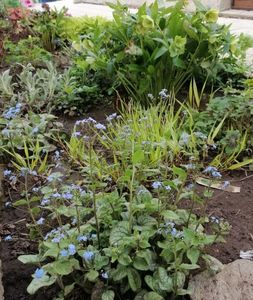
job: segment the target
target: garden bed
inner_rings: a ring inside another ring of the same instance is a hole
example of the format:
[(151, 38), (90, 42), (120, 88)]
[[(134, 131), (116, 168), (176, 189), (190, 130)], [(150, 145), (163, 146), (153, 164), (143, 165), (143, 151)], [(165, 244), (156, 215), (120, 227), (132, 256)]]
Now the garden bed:
[[(72, 18), (66, 14), (66, 10), (52, 11), (48, 5), (43, 5), (43, 11), (37, 12), (0, 7), (4, 37), (0, 55), (2, 67), (0, 75), (0, 149), (4, 190), (1, 205), (0, 227), (1, 245), (0, 252), (3, 265), (3, 279), (6, 300), (29, 299), (51, 299), (140, 300), (189, 299), (188, 283), (190, 278), (200, 271), (212, 267), (212, 255), (225, 264), (239, 258), (240, 250), (251, 250), (253, 229), (250, 221), (253, 210), (252, 195), (253, 79), (246, 74), (245, 52), (253, 40), (243, 35), (237, 37), (231, 34), (228, 27), (217, 23), (218, 13), (215, 9), (206, 10), (201, 4), (191, 15), (185, 11), (185, 1), (179, 1), (172, 8), (159, 7), (157, 1), (149, 7), (141, 6), (135, 15), (120, 4), (112, 5), (115, 20), (110, 21), (99, 18)], [(233, 185), (241, 188), (240, 193), (232, 193)], [(199, 184), (199, 176), (205, 186)]]
[[(226, 243), (216, 244), (206, 250), (206, 252), (215, 257), (223, 263), (229, 263), (239, 258), (239, 254), (241, 250), (251, 250), (253, 246), (253, 225), (251, 221), (253, 210), (252, 194), (253, 192), (253, 177), (241, 172), (235, 172), (226, 175), (226, 179), (230, 180), (233, 185), (241, 187), (241, 193), (235, 194), (226, 192), (216, 191), (212, 199), (209, 200), (207, 208), (208, 214), (224, 218), (230, 223), (232, 227), (230, 233), (226, 238)], [(21, 254), (36, 253), (36, 243), (30, 241), (28, 237), (28, 232), (25, 224), (30, 217), (25, 213), (12, 208), (6, 209), (4, 201), (1, 205), (1, 216), (0, 220), (1, 226), (0, 235), (12, 234), (14, 240), (10, 242), (1, 242), (0, 255), (2, 260), (3, 270), (3, 281), (5, 292), (5, 300), (31, 300), (29, 299), (39, 300), (46, 299), (51, 300), (55, 294), (56, 289), (46, 289), (36, 296), (32, 296), (27, 293), (26, 289), (30, 281), (31, 275), (34, 271), (34, 267), (22, 264), (17, 258)]]

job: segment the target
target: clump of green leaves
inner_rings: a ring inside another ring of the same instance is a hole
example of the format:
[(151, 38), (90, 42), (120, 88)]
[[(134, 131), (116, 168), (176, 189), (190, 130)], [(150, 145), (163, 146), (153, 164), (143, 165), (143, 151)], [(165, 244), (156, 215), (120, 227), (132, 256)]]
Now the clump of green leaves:
[(22, 112), (22, 107), (18, 114), (7, 119), (4, 113), (0, 119), (0, 132), (1, 140), (0, 147), (5, 150), (12, 151), (14, 152), (18, 150), (20, 151), (24, 150), (24, 143), (30, 143), (32, 148), (33, 148), (32, 144), (36, 144), (36, 142), (43, 146), (45, 151), (51, 151), (55, 149), (55, 146), (52, 145), (52, 140), (55, 136), (59, 135), (63, 127), (61, 123), (57, 121), (55, 116), (50, 114), (36, 114), (31, 111), (27, 112), (29, 113)]
[[(208, 218), (199, 218), (191, 211), (178, 208), (179, 201), (186, 199), (201, 202), (201, 198), (186, 186), (187, 173), (181, 168), (172, 168), (170, 175), (170, 180), (152, 182), (152, 192), (138, 181), (138, 166), (142, 161), (142, 156), (133, 150), (132, 162), (125, 174), (124, 178), (127, 189), (119, 192), (116, 188), (108, 192), (100, 191), (102, 182), (96, 180), (91, 173), (85, 178), (87, 182), (85, 188), (75, 185), (64, 185), (60, 183), (62, 175), (54, 172), (47, 178), (48, 182), (40, 191), (41, 206), (34, 219), (33, 227), (45, 238), (39, 240), (39, 253), (35, 255), (23, 255), (19, 257), (20, 261), (39, 265), (28, 288), (29, 294), (34, 294), (39, 288), (51, 285), (57, 282), (62, 290), (58, 296), (60, 300), (72, 293), (77, 287), (81, 288), (83, 295), (99, 293), (95, 287), (100, 286), (100, 294), (103, 299), (119, 299), (123, 297), (150, 299), (165, 299), (171, 295), (184, 295), (188, 293), (186, 280), (191, 271), (199, 268), (198, 264), (203, 254), (204, 247), (222, 239), (225, 226), (218, 226), (212, 234), (206, 234), (204, 224), (209, 222)], [(40, 226), (51, 228), (44, 236)], [(60, 226), (52, 229), (51, 225), (56, 219)], [(18, 201), (16, 205), (27, 205)]]
[(43, 11), (39, 12), (33, 12), (26, 21), (26, 25), (35, 37), (38, 37), (40, 40), (44, 49), (50, 52), (55, 51), (60, 46), (60, 42), (59, 38), (62, 31), (62, 28), (65, 16), (67, 12), (67, 8), (63, 8), (60, 10), (53, 9), (55, 10), (50, 9), (50, 6), (43, 6)]
[(45, 63), (46, 61), (50, 61), (52, 58), (51, 54), (43, 48), (40, 39), (36, 37), (29, 36), (29, 37), (25, 39), (21, 39), (18, 43), (15, 43), (7, 39), (4, 43), (4, 49), (6, 52), (5, 62), (9, 64), (19, 63), (22, 64), (26, 64), (31, 63), (36, 66)]
[(176, 93), (193, 77), (198, 78), (198, 81), (204, 83), (208, 77), (209, 84), (216, 84), (227, 78), (233, 78), (234, 74), (242, 74), (244, 70), (242, 68), (246, 44), (242, 37), (238, 38), (231, 34), (228, 26), (217, 24), (218, 12), (214, 10), (205, 11), (202, 7), (190, 14), (184, 11), (185, 1), (178, 1), (174, 7), (160, 7), (157, 1), (150, 6), (142, 5), (136, 14), (132, 14), (127, 7), (119, 4), (110, 5), (114, 10), (114, 20), (105, 27), (96, 25), (80, 42), (72, 44), (77, 53), (77, 68), (80, 63), (80, 57), (86, 72), (93, 71), (97, 73), (102, 73), (105, 79), (109, 83), (108, 88), (109, 94), (114, 88), (124, 92), (132, 98), (149, 104), (151, 100), (146, 96), (150, 93), (157, 97), (162, 88)]
[(79, 42), (81, 37), (81, 39), (86, 37), (84, 36), (89, 36), (89, 34), (95, 30), (95, 27), (100, 28), (105, 27), (112, 21), (108, 21), (108, 20), (101, 17), (90, 17), (86, 16), (82, 17), (71, 17), (65, 16), (64, 21), (63, 19), (62, 26), (60, 36), (62, 40), (74, 42), (74, 41)]
[(74, 113), (78, 106), (78, 102), (80, 103), (81, 101), (77, 93), (77, 85), (75, 80), (68, 70), (67, 70), (62, 73), (58, 72), (55, 66), (50, 62), (46, 62), (44, 67), (36, 68), (30, 64), (23, 66), (21, 72), (15, 76), (11, 75), (11, 70), (7, 70), (0, 75), (0, 95), (4, 101), (6, 106), (9, 105), (9, 101), (11, 100), (11, 104), (18, 102), (23, 104), (27, 110), (31, 110), (39, 113), (43, 112), (62, 111), (69, 114)]
[(242, 167), (253, 162), (252, 158), (250, 154), (252, 149), (252, 139), (253, 135), (252, 128), (252, 113), (253, 115), (252, 104), (253, 93), (252, 84), (252, 79), (248, 79), (241, 82), (240, 88), (233, 88), (232, 86), (228, 86), (225, 90), (225, 95), (223, 96), (212, 98), (207, 105), (206, 110), (194, 114), (194, 118), (196, 121), (195, 128), (196, 131), (200, 131), (206, 134), (209, 132), (213, 132), (213, 137), (212, 142), (216, 144), (217, 149), (223, 149), (221, 151), (227, 159), (221, 159), (221, 155), (218, 155), (215, 161), (221, 167), (229, 167), (232, 161), (237, 162), (233, 167), (233, 163), (229, 168)]

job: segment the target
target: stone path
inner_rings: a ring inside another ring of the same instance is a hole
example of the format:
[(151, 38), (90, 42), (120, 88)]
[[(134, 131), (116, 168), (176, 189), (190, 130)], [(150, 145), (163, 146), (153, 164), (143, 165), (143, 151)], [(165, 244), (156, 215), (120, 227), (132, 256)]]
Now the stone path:
[[(112, 17), (112, 9), (111, 9), (107, 6), (103, 5), (86, 3), (79, 3), (75, 4), (74, 5), (73, 0), (64, 0), (60, 1), (50, 2), (48, 4), (51, 8), (55, 8), (58, 10), (64, 7), (64, 6), (68, 8), (68, 13), (72, 16), (76, 17), (85, 16), (89, 16), (93, 17), (95, 16), (99, 16), (111, 19)], [(41, 4), (36, 4), (34, 8), (37, 10), (41, 10)], [(135, 9), (131, 9), (134, 13)]]
[(248, 19), (253, 20), (253, 10), (246, 10), (232, 9), (228, 9), (230, 10), (225, 10), (221, 12), (220, 13), (221, 16), (227, 18), (231, 18)]

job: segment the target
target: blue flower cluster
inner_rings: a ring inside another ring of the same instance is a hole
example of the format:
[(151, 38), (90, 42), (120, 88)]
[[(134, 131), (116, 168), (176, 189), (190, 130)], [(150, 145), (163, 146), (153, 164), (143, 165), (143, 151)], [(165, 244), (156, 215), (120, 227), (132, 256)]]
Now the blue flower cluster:
[(86, 262), (90, 262), (94, 257), (95, 255), (93, 251), (86, 250), (83, 254), (83, 258), (84, 258)]
[(37, 279), (41, 279), (45, 274), (45, 272), (43, 268), (38, 268), (35, 270), (34, 277)]
[(160, 96), (162, 100), (164, 100), (168, 99), (169, 96), (168, 91), (167, 89), (163, 89), (159, 92), (159, 96)]
[(76, 121), (75, 125), (77, 126), (80, 125), (86, 124), (89, 123), (87, 124), (91, 123), (95, 124), (98, 122), (91, 117), (89, 117), (89, 118), (81, 120)]
[(62, 239), (66, 237), (65, 229), (61, 227), (57, 227), (59, 228), (53, 229), (49, 232), (48, 232), (44, 238), (44, 240), (48, 240), (49, 238), (53, 239), (51, 241), (54, 243), (59, 243)]
[(29, 175), (36, 176), (38, 175), (36, 171), (34, 170), (32, 170), (26, 167), (21, 167), (20, 171), (20, 175), (23, 176), (25, 176), (29, 174)]
[(219, 173), (221, 172), (218, 172), (217, 168), (212, 166), (208, 166), (203, 172), (205, 174), (212, 176), (214, 178), (219, 179), (223, 176)]
[(165, 186), (164, 186), (162, 182), (158, 181), (156, 181), (152, 183), (152, 188), (154, 189), (158, 189), (163, 188), (168, 191), (172, 190), (171, 189), (171, 187), (169, 185)]
[(73, 244), (69, 244), (68, 247), (68, 249), (64, 249), (60, 251), (61, 258), (62, 257), (67, 257), (75, 255), (76, 251), (76, 246)]
[(20, 113), (22, 105), (19, 103), (17, 103), (16, 106), (12, 107), (11, 107), (6, 111), (3, 113), (3, 117), (7, 119), (12, 119), (16, 117), (18, 113), (19, 114)]
[(5, 178), (8, 178), (9, 182), (12, 182), (10, 183), (15, 184), (17, 181), (17, 176), (13, 175), (12, 171), (7, 169), (3, 172)]
[(110, 122), (116, 118), (117, 118), (117, 113), (114, 113), (110, 115), (105, 119), (109, 122)]
[(43, 225), (45, 222), (45, 218), (41, 217), (38, 221), (37, 219), (37, 223), (36, 221), (37, 225)]
[(184, 132), (183, 132), (180, 137), (179, 141), (179, 145), (182, 146), (187, 146), (189, 143), (190, 139), (190, 135), (188, 133)]
[(97, 234), (89, 234), (85, 235), (80, 235), (77, 237), (77, 241), (80, 242), (86, 242), (90, 240), (94, 240), (97, 239)]
[(11, 235), (7, 235), (4, 239), (4, 241), (9, 242), (7, 241), (12, 241), (13, 239)]
[(183, 238), (184, 234), (182, 231), (178, 231), (175, 227), (175, 223), (169, 221), (165, 223), (160, 225), (160, 229), (159, 227), (158, 232), (160, 234), (170, 235), (174, 237), (175, 238)]

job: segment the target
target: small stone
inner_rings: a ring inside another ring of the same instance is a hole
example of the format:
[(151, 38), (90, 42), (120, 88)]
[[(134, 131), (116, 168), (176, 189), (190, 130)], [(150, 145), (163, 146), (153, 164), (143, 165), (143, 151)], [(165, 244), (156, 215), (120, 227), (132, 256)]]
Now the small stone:
[(190, 280), (188, 288), (191, 292), (191, 299), (194, 300), (253, 300), (253, 263), (252, 261), (241, 259), (243, 260), (237, 260), (227, 265), (225, 265), (221, 271), (215, 275), (211, 276), (209, 271), (205, 271), (195, 276)]

